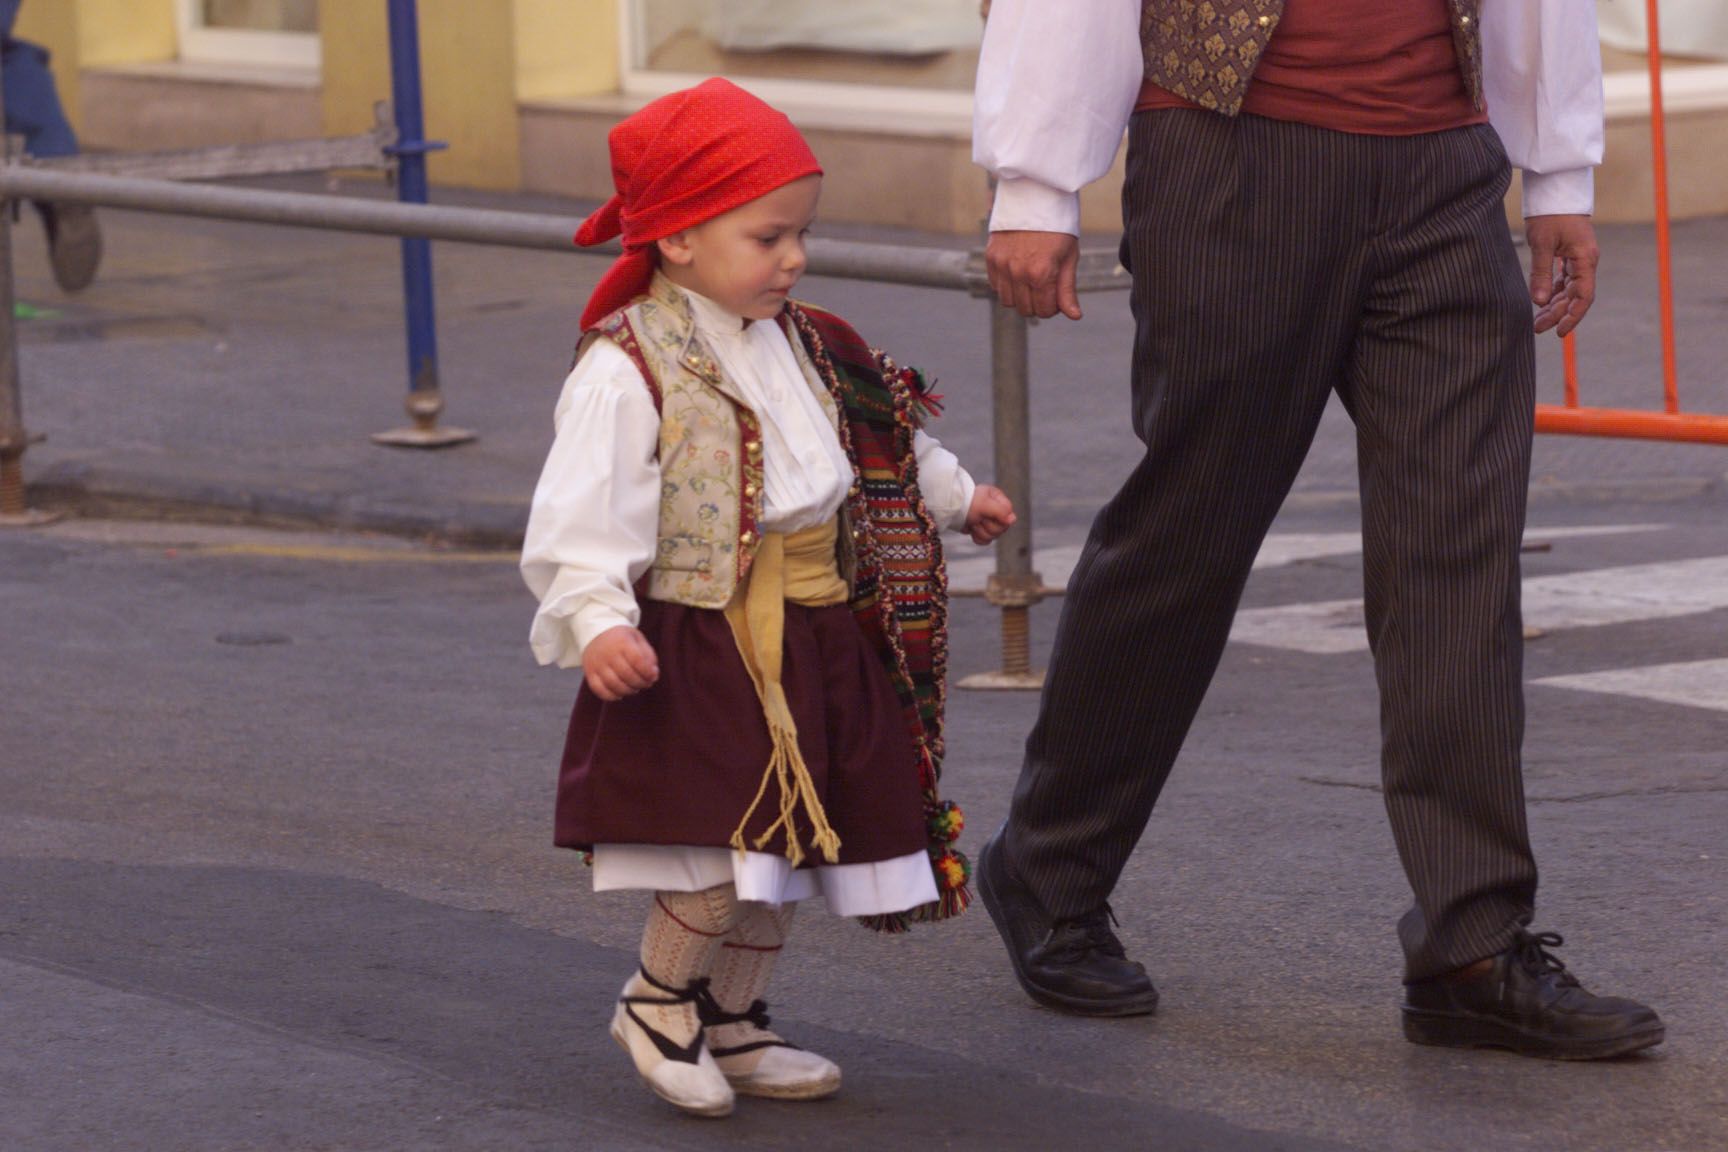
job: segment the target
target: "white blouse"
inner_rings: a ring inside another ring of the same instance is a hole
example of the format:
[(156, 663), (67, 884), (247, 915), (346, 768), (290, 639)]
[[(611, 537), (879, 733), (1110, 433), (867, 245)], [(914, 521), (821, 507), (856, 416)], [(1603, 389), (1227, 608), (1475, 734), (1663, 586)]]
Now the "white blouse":
[[(999, 178), (991, 229), (1079, 232), (1078, 189), (1103, 176), (1115, 158), (1145, 71), (1138, 28), (1143, 0), (1091, 0), (1075, 5), (1037, 0), (994, 0), (981, 47), (974, 110), (974, 160)], [(1484, 91), (1489, 117), (1515, 166), (1523, 170), (1523, 214), (1589, 213), (1593, 206), (1593, 167), (1602, 161), (1604, 132), (1601, 63), (1594, 4), (1578, 0), (1484, 0), (1480, 13)]]
[[(530, 645), (539, 663), (577, 668), (586, 645), (609, 627), (638, 624), (640, 616), (632, 588), (655, 556), (660, 498), (658, 451), (660, 418), (638, 369), (614, 343), (596, 341), (568, 376), (555, 410), (556, 436), (532, 500), (521, 563), (522, 577), (540, 601), (530, 632)], [(702, 296), (680, 288), (690, 300), (696, 325), (727, 377), (761, 421), (764, 443), (764, 529), (789, 532), (819, 524), (836, 514), (851, 484), (852, 472), (837, 435), (799, 367), (782, 328), (775, 322), (748, 323)], [(915, 437), (920, 489), (937, 525), (956, 530), (963, 526), (976, 484), (940, 442), (920, 431)]]

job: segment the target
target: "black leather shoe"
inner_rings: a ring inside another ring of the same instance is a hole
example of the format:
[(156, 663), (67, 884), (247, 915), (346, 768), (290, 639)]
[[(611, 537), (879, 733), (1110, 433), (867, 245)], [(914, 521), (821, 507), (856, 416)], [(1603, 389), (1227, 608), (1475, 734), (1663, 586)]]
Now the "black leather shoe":
[(1519, 928), (1509, 949), (1492, 958), (1490, 970), (1477, 975), (1450, 974), (1407, 984), (1403, 1018), (1404, 1035), (1414, 1043), (1455, 1047), (1495, 1047), (1549, 1059), (1588, 1060), (1619, 1056), (1662, 1043), (1665, 1027), (1655, 1011), (1628, 999), (1591, 995), (1549, 950), (1564, 943), (1555, 933), (1533, 934)]
[(1151, 1014), (1155, 1011), (1159, 997), (1142, 965), (1126, 959), (1125, 950), (1111, 928), (1111, 915), (1107, 907), (1089, 915), (1052, 923), (1037, 900), (1012, 871), (1002, 854), (1000, 829), (981, 848), (976, 875), (981, 899), (1007, 948), (1016, 977), (1029, 996), (1041, 1004), (1076, 1015), (1110, 1017)]

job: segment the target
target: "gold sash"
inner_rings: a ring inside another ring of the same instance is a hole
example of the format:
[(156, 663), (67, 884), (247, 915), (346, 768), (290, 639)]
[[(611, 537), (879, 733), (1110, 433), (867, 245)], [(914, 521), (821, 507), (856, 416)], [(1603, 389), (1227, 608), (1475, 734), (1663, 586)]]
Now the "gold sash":
[(754, 843), (760, 850), (779, 829), (785, 828), (788, 858), (795, 867), (805, 858), (797, 836), (794, 819), (800, 799), (813, 826), (813, 842), (829, 863), (837, 863), (840, 838), (830, 826), (798, 745), (796, 727), (782, 687), (785, 602), (809, 606), (828, 606), (846, 603), (850, 593), (837, 568), (838, 517), (819, 525), (788, 534), (765, 532), (747, 577), (724, 611), (742, 658), (756, 688), (770, 733), (773, 748), (757, 794), (729, 841), (741, 854), (746, 851), (745, 829), (764, 798), (770, 782), (777, 782), (780, 792), (780, 816)]

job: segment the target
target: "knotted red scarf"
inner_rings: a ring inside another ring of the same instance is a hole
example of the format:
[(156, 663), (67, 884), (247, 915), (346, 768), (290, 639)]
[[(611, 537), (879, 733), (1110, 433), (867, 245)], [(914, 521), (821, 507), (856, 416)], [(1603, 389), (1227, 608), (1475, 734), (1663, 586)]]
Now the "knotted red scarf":
[(584, 331), (646, 290), (656, 265), (654, 242), (720, 215), (802, 177), (823, 172), (804, 139), (786, 116), (725, 79), (715, 78), (655, 100), (615, 126), (608, 137), (616, 194), (582, 224), (574, 241), (585, 248), (622, 234), (624, 251), (595, 288), (580, 321)]

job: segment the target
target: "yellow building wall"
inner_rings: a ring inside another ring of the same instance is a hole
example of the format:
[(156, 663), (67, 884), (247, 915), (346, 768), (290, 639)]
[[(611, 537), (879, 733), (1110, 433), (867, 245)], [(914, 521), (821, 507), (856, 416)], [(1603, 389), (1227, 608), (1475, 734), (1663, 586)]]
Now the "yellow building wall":
[(21, 6), (14, 35), (42, 45), (51, 53), (51, 68), (61, 100), (75, 131), (81, 127), (80, 72), (84, 67), (174, 59), (179, 51), (174, 0), (30, 0)]
[[(178, 35), (174, 0), (70, 0), (77, 11), (80, 46), (80, 65), (85, 67), (173, 59), (178, 56)], [(36, 6), (41, 0), (27, 0), (22, 10)], [(65, 4), (68, 0), (56, 0), (56, 4)]]
[[(518, 100), (611, 91), (618, 87), (616, 0), (496, 0), (482, 5), (469, 0), (420, 0), (418, 14), (424, 111), (428, 138), (448, 143), (449, 149), (429, 155), (429, 176), (434, 182), (502, 189), (519, 188), (521, 176)], [(332, 136), (367, 131), (373, 123), (373, 103), (390, 98), (388, 23), (383, 1), (320, 0), (323, 129)]]
[(581, 96), (617, 91), (620, 81), (616, 0), (515, 0), (516, 47), (516, 95), (519, 101)]
[[(474, 4), (471, 0), (420, 0), (418, 17), (426, 136), (448, 143), (449, 149), (429, 155), (429, 177), (435, 182), (504, 189), (520, 187), (518, 100), (526, 93), (597, 91), (616, 84), (615, 35), (608, 31), (595, 45), (582, 35), (583, 27), (612, 26), (609, 0), (515, 0), (511, 3)], [(373, 102), (390, 98), (388, 27), (384, 3), (355, 4), (352, 0), (321, 0), (319, 12), (322, 48), (324, 130), (332, 135), (362, 132), (371, 127)], [(560, 43), (581, 44), (580, 50), (560, 51)]]

